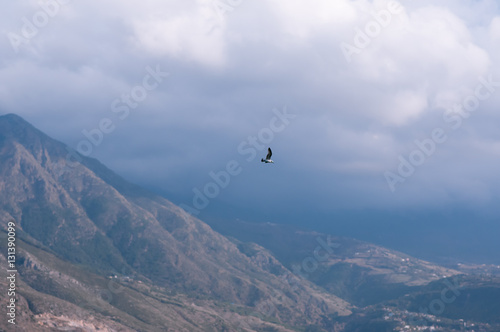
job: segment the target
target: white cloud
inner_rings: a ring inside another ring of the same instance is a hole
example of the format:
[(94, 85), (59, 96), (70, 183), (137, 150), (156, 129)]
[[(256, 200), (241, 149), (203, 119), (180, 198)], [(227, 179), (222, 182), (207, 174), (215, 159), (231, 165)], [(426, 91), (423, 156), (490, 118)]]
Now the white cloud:
[(497, 16), (491, 21), (489, 33), (490, 35), (490, 39), (491, 43), (500, 43), (500, 16)]
[(269, 0), (269, 6), (276, 18), (275, 22), (279, 24), (284, 33), (300, 39), (316, 38), (318, 33), (323, 33), (326, 31), (335, 34), (335, 30), (345, 24), (354, 21), (358, 15), (355, 6), (352, 2), (345, 0), (332, 1), (322, 0), (307, 2), (296, 0), (287, 1)]
[[(370, 40), (369, 45), (361, 49), (359, 54), (353, 54), (353, 61), (347, 69), (351, 79), (360, 83), (367, 82), (370, 89), (376, 89), (380, 92), (372, 98), (381, 100), (381, 105), (376, 105), (366, 112), (379, 114), (381, 122), (392, 124), (409, 124), (427, 111), (429, 105), (443, 105), (441, 98), (455, 94), (456, 98), (453, 102), (458, 102), (462, 96), (458, 92), (466, 87), (473, 88), (477, 83), (478, 77), (486, 75), (491, 68), (492, 59), (486, 50), (477, 45), (465, 22), (449, 9), (432, 5), (427, 5), (408, 12), (407, 10), (394, 18), (389, 25), (381, 30), (380, 34)], [(366, 11), (370, 11), (371, 5), (367, 5)], [(358, 21), (358, 27), (364, 26)], [(380, 110), (380, 106), (387, 110)]]
[(191, 12), (185, 12), (173, 17), (158, 17), (157, 15), (140, 19), (133, 19), (134, 36), (139, 48), (155, 56), (168, 56), (183, 61), (193, 61), (204, 65), (215, 66), (220, 66), (224, 64), (225, 60), (225, 42), (219, 26), (222, 27), (223, 21), (216, 19), (213, 9), (211, 14), (206, 14), (211, 10), (203, 6), (194, 7)]
[(394, 92), (387, 104), (383, 106), (386, 111), (384, 115), (390, 121), (389, 124), (401, 125), (406, 124), (413, 119), (415, 119), (422, 113), (428, 109), (427, 98), (425, 91), (405, 90), (407, 91), (402, 91)]

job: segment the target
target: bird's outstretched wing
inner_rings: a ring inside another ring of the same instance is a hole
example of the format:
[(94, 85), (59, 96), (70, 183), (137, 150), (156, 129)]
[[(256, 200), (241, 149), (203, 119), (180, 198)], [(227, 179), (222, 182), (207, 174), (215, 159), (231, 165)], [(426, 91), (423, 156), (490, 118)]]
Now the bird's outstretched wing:
[(266, 157), (266, 160), (270, 160), (272, 155), (272, 151), (271, 148), (268, 148), (268, 153)]

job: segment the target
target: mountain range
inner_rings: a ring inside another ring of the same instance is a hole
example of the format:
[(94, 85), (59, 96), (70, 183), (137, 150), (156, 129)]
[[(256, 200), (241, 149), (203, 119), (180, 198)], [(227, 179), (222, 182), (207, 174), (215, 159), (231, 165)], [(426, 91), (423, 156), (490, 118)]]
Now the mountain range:
[[(94, 159), (85, 157), (46, 135), (17, 115), (0, 115), (0, 199), (1, 251), (7, 253), (8, 225), (14, 223), (16, 232), (16, 328), (20, 331), (287, 331), (390, 331), (412, 325), (442, 327), (452, 331), (469, 323), (484, 331), (499, 329), (500, 307), (496, 300), (500, 294), (500, 283), (494, 269), (472, 273), (470, 266), (443, 267), (402, 253), (361, 241), (280, 225), (221, 220), (205, 223), (164, 198), (128, 182)], [(7, 304), (9, 282), (6, 255), (0, 255), (0, 301)], [(441, 310), (433, 306), (443, 293), (450, 299)], [(12, 324), (2, 318), (0, 329), (9, 330)], [(429, 307), (435, 311), (423, 314), (420, 309)], [(488, 310), (480, 309), (487, 303)]]

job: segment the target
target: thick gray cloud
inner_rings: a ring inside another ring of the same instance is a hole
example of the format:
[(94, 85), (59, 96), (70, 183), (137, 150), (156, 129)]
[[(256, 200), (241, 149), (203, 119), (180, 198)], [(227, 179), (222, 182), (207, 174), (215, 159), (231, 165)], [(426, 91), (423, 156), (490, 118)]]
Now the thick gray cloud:
[[(6, 3), (0, 15), (0, 111), (17, 113), (50, 135), (77, 149), (86, 138), (83, 132), (98, 128), (101, 119), (110, 119), (114, 129), (93, 147), (90, 154), (127, 178), (168, 193), (175, 201), (193, 206), (194, 188), (201, 190), (214, 179), (208, 174), (224, 170), (232, 159), (242, 168), (212, 200), (244, 209), (247, 203), (252, 209), (293, 211), (409, 207), (415, 208), (454, 205), (481, 207), (498, 199), (500, 142), (498, 131), (500, 17), (498, 6), (494, 0), (394, 2), (378, 0), (256, 1), (201, 0), (197, 1), (68, 1), (45, 0)], [(286, 108), (295, 117), (281, 130), (272, 130), (274, 111)], [(417, 145), (430, 139), (437, 127), (446, 138), (425, 151)], [(251, 145), (251, 137), (260, 137), (265, 143), (256, 143), (254, 159), (238, 150)], [(275, 165), (260, 165), (268, 145), (273, 146)], [(420, 164), (401, 174), (401, 158)], [(450, 113), (457, 103), (474, 110)], [(474, 97), (484, 80), (494, 82), (480, 88), (480, 98)], [(393, 192), (385, 177), (391, 173)]]

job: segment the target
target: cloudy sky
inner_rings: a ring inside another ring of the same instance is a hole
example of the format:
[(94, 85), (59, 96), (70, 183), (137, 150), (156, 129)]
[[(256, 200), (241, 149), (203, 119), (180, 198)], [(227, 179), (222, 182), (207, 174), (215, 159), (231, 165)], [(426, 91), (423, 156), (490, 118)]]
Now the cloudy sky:
[[(43, 131), (84, 154), (95, 157), (127, 179), (162, 192), (177, 203), (202, 211), (218, 205), (237, 211), (253, 211), (255, 217), (304, 214), (313, 211), (325, 214), (344, 209), (432, 209), (437, 207), (458, 206), (481, 210), (489, 208), (500, 198), (500, 10), (495, 0), (433, 1), (337, 0), (291, 1), (265, 0), (186, 0), (104, 1), (39, 0), (6, 2), (0, 14), (0, 113), (17, 113)], [(268, 145), (273, 148), (275, 165), (261, 164)]]

